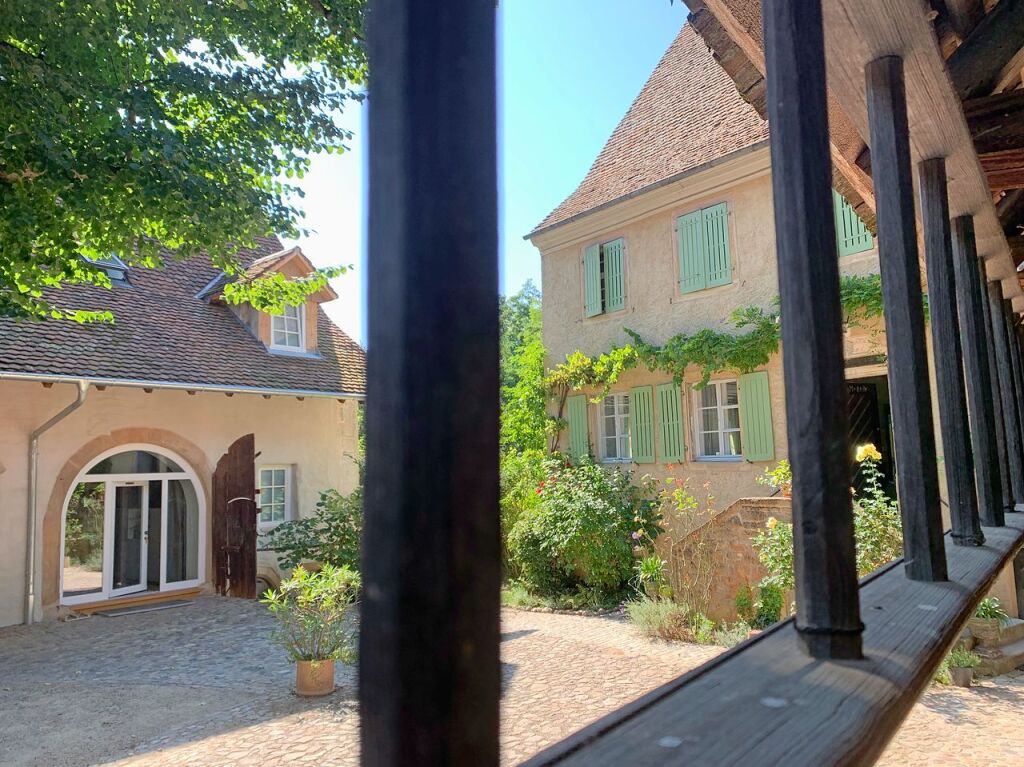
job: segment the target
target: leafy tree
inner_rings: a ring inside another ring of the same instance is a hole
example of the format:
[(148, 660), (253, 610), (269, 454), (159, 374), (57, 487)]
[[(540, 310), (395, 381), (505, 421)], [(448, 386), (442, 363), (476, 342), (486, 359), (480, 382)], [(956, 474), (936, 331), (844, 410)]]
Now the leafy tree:
[(502, 297), (500, 306), (501, 328), (501, 373), (502, 377), (501, 400), (501, 443), (503, 451), (543, 450), (545, 442), (545, 414), (546, 392), (544, 378), (544, 364), (545, 352), (542, 340), (541, 295), (531, 281), (527, 281), (519, 292), (509, 297)]
[[(75, 0), (71, 2), (9, 2), (0, 4), (0, 198), (0, 314), (24, 318), (71, 317), (80, 320), (109, 319), (109, 313), (55, 306), (45, 288), (75, 282), (109, 285), (104, 273), (83, 259), (117, 255), (131, 265), (160, 266), (160, 244), (187, 258), (204, 250), (218, 267), (237, 275), (237, 249), (254, 245), (255, 237), (272, 233), (299, 236), (294, 198), (303, 194), (288, 179), (302, 178), (314, 153), (342, 151), (350, 135), (336, 120), (348, 101), (361, 99), (367, 68), (362, 32), (365, 0)], [(315, 290), (339, 270), (328, 270), (294, 286), (241, 280), (226, 290), (227, 298), (271, 310)]]

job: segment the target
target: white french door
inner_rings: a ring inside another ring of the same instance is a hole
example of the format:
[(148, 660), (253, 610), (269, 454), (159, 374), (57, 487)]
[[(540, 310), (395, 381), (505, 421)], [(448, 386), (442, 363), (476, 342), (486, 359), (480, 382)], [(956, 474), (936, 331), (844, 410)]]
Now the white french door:
[(105, 537), (107, 542), (104, 548), (106, 555), (104, 574), (108, 580), (107, 593), (112, 597), (134, 593), (147, 589), (148, 495), (148, 483), (144, 481), (132, 482), (108, 482)]

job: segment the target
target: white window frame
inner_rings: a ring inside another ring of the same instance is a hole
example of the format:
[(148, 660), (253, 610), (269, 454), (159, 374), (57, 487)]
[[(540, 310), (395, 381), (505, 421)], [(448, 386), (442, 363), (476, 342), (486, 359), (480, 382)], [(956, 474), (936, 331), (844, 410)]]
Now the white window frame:
[[(743, 439), (741, 426), (726, 428), (725, 411), (735, 409), (737, 416), (737, 423), (741, 423), (740, 414), (740, 393), (737, 379), (722, 379), (710, 381), (702, 390), (693, 389), (692, 407), (695, 454), (696, 460), (710, 462), (739, 462), (743, 460)], [(720, 452), (727, 443), (727, 435), (734, 433), (739, 434), (741, 451), (739, 454), (723, 454), (709, 455), (704, 453), (704, 433), (718, 433)], [(703, 417), (705, 409), (716, 411), (717, 431), (706, 431), (703, 426)], [(736, 405), (724, 404), (725, 400), (724, 392), (726, 385), (730, 383), (736, 385)], [(702, 401), (704, 389), (715, 387), (716, 393), (716, 406), (705, 406)]]
[[(632, 463), (631, 433), (630, 429), (631, 405), (628, 393), (616, 393), (607, 395), (600, 403), (598, 413), (600, 441), (602, 461), (606, 463)], [(617, 456), (608, 456), (607, 439), (615, 439)], [(615, 434), (608, 434), (608, 422), (609, 416), (613, 419)], [(611, 403), (614, 412), (612, 416), (606, 415), (606, 406)]]
[[(282, 523), (292, 520), (292, 466), (285, 464), (266, 464), (258, 467), (257, 478), (259, 490), (258, 499), (259, 513), (257, 517), (257, 524), (258, 532), (265, 533)], [(282, 519), (264, 520), (264, 509), (269, 505), (277, 505), (267, 502), (264, 493), (264, 489), (274, 489), (280, 486), (273, 483), (273, 476), (269, 486), (265, 486), (263, 482), (263, 471), (284, 471), (284, 495)]]
[[(270, 349), (292, 352), (305, 352), (305, 305), (294, 306), (285, 305), (283, 314), (271, 314), (270, 339)], [(289, 330), (286, 326), (287, 319), (298, 319), (297, 345), (275, 343), (275, 335), (278, 330), (288, 335), (295, 335), (295, 331)], [(294, 310), (296, 314), (295, 318), (288, 316), (288, 310)]]

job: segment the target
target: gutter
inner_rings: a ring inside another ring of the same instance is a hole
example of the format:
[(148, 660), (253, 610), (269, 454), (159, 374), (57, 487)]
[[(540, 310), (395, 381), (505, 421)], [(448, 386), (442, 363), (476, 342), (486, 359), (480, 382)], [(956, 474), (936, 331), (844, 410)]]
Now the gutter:
[(26, 585), (24, 610), (25, 624), (33, 624), (34, 618), (36, 581), (35, 574), (36, 554), (37, 518), (38, 443), (41, 436), (84, 404), (89, 386), (87, 380), (75, 380), (78, 390), (77, 399), (30, 433), (29, 437), (28, 458), (27, 518), (28, 528), (26, 551), (25, 577)]
[(0, 371), (0, 380), (26, 381), (30, 382), (78, 384), (82, 382), (95, 386), (117, 386), (133, 388), (152, 388), (176, 390), (289, 396), (365, 400), (365, 393), (341, 391), (337, 392), (301, 389), (279, 389), (271, 388), (204, 384), (174, 381), (72, 376)]

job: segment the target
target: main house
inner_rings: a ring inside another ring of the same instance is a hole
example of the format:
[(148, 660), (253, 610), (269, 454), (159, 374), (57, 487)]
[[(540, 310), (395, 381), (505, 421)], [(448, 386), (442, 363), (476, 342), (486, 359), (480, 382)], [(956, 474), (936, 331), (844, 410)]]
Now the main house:
[[(228, 278), (202, 257), (178, 261), (165, 252), (165, 269), (129, 268), (115, 258), (101, 263), (113, 283), (109, 289), (88, 285), (66, 286), (49, 297), (57, 305), (112, 310), (114, 324), (78, 324), (68, 321), (21, 322), (0, 318), (0, 493), (5, 531), (0, 544), (0, 625), (29, 622), (61, 613), (148, 599), (179, 598), (215, 584), (224, 592), (256, 577), (274, 583), (280, 575), (273, 551), (255, 552), (257, 534), (312, 511), (322, 489), (352, 490), (359, 479), (353, 457), (357, 450), (357, 409), (365, 394), (365, 358), (362, 348), (332, 323), (320, 305), (338, 297), (328, 286), (278, 316), (224, 302), (221, 292)], [(314, 268), (298, 247), (286, 249), (272, 236), (240, 256), (250, 278), (278, 272), (290, 278), (308, 275)]]
[[(627, 328), (647, 343), (661, 345), (677, 334), (693, 334), (703, 329), (743, 334), (729, 319), (734, 310), (751, 306), (774, 311), (778, 286), (767, 124), (744, 98), (690, 23), (683, 27), (578, 187), (528, 235), (542, 255), (544, 340), (550, 368), (576, 349), (593, 356), (633, 342)], [(788, 455), (781, 352), (755, 370), (717, 370), (704, 387), (700, 368), (691, 364), (678, 385), (671, 374), (640, 365), (622, 374), (607, 396), (587, 388), (569, 397), (564, 414), (567, 425), (559, 440), (562, 451), (587, 452), (607, 464), (632, 464), (638, 473), (687, 479), (700, 496), (706, 483), (715, 499), (712, 513), (744, 525), (743, 506), (742, 499), (769, 494), (757, 477)], [(850, 445), (873, 441), (883, 453), (882, 469), (892, 479), (893, 471), (884, 329), (878, 316), (847, 323), (844, 342), (850, 411)], [(829, 205), (835, 218), (839, 251), (821, 256), (839, 259), (841, 275), (870, 276), (880, 271), (874, 236), (842, 194), (835, 190)], [(674, 547), (692, 530), (671, 528), (663, 545)], [(936, 439), (942, 455), (936, 413)], [(940, 460), (940, 485), (946, 495)]]

